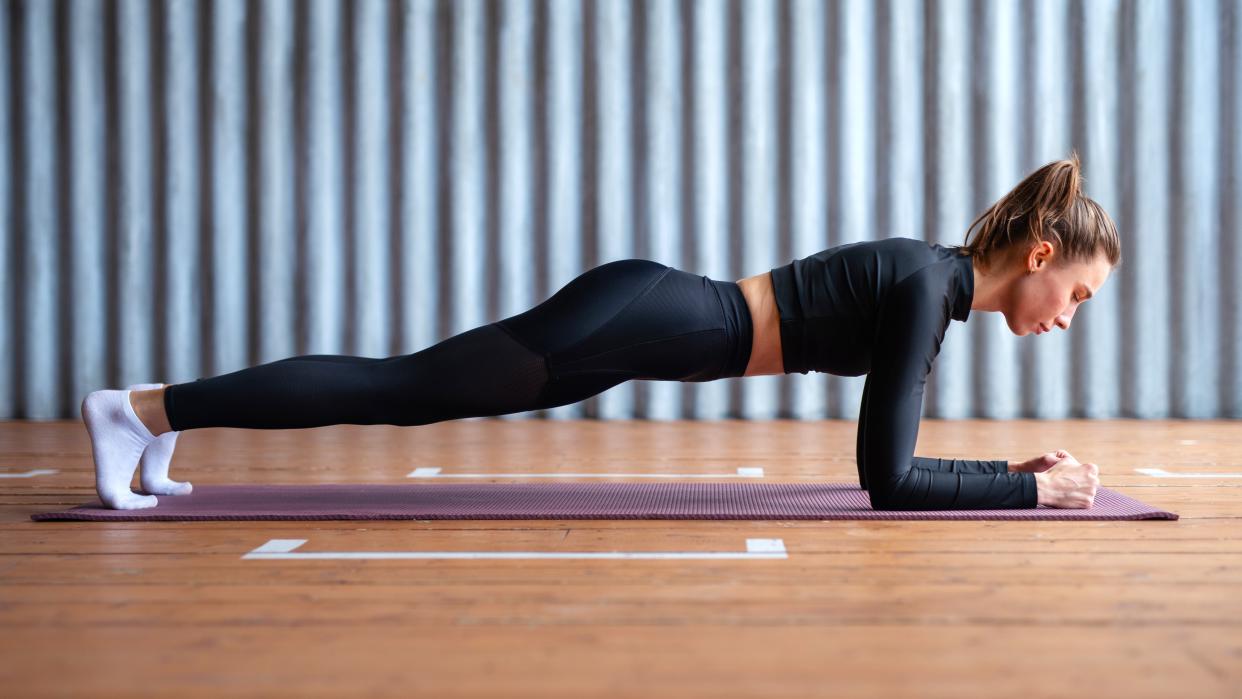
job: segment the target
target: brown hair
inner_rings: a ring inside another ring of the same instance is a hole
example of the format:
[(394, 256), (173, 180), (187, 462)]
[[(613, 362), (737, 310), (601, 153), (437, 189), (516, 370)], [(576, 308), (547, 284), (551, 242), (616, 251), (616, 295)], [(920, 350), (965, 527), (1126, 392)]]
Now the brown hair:
[[(967, 230), (966, 242), (961, 248), (985, 268), (998, 258), (1005, 259), (1018, 245), (1033, 244), (1046, 240), (1053, 243), (1064, 262), (1075, 261), (1089, 262), (1098, 254), (1103, 253), (1113, 268), (1121, 263), (1120, 239), (1115, 225), (1102, 206), (1082, 193), (1081, 167), (1076, 151), (1069, 158), (1050, 162), (1032, 173), (975, 219)], [(978, 233), (971, 243), (971, 232)]]

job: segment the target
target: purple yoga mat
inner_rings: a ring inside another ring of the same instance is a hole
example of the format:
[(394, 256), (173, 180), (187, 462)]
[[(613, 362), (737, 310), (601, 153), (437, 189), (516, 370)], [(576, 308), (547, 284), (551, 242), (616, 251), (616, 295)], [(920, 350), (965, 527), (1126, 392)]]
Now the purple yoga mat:
[(1059, 509), (1055, 508), (972, 510), (880, 511), (871, 509), (869, 496), (856, 485), (841, 483), (589, 483), (521, 484), (480, 484), (197, 485), (190, 496), (160, 496), (157, 507), (138, 510), (106, 510), (96, 501), (64, 511), (32, 514), (32, 520), (147, 521), (198, 520), (599, 519), (792, 520), (796, 519), (835, 520), (875, 519), (886, 520), (1102, 520), (1179, 519), (1176, 513), (1163, 511), (1106, 488), (1099, 488), (1092, 509)]

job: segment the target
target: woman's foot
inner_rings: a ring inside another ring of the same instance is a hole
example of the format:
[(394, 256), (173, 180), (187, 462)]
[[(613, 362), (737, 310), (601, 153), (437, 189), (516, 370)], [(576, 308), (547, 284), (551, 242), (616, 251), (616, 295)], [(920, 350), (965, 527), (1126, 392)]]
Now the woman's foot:
[[(178, 482), (168, 478), (169, 469), (179, 431), (170, 431), (159, 435), (146, 447), (141, 459), (140, 482), (143, 490), (153, 495), (189, 495), (193, 488), (191, 482)], [(125, 390), (141, 391), (158, 389), (166, 385), (161, 383), (133, 384)]]
[(130, 390), (99, 390), (89, 394), (81, 404), (82, 416), (90, 437), (95, 464), (96, 489), (102, 503), (112, 509), (140, 509), (156, 506), (157, 498), (153, 495), (139, 495), (130, 490), (133, 473), (144, 450), (156, 438), (137, 416), (130, 404)]

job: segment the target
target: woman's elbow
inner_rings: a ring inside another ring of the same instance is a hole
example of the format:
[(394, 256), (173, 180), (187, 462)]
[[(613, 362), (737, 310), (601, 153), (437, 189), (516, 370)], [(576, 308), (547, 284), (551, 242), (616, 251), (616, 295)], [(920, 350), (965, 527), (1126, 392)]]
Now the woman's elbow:
[(867, 491), (871, 504), (872, 510), (891, 511), (905, 510), (906, 508), (902, 506), (904, 499), (901, 495), (890, 488), (875, 488)]

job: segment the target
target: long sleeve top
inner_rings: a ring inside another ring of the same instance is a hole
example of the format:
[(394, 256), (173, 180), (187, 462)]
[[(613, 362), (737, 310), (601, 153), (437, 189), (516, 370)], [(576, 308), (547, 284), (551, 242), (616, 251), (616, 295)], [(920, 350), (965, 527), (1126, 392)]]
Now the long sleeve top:
[(868, 492), (874, 510), (1009, 509), (1038, 507), (1035, 474), (1007, 472), (1007, 461), (924, 458), (914, 455), (925, 383), (951, 320), (967, 321), (974, 293), (973, 261), (959, 249), (907, 238), (890, 238), (840, 245), (773, 269), (771, 275), (780, 321), (784, 373), (816, 371), (845, 376), (867, 375), (860, 408), (856, 452), (860, 486)]

